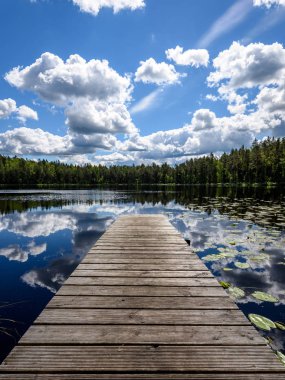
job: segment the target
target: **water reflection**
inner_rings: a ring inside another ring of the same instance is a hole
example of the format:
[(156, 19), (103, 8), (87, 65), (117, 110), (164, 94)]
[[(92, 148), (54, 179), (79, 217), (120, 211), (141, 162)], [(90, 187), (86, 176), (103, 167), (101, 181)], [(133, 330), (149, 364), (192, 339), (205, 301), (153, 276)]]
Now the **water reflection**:
[[(120, 214), (131, 213), (165, 213), (173, 224), (190, 242), (192, 248), (220, 280), (230, 285), (230, 290), (237, 288), (241, 293), (234, 299), (245, 314), (256, 313), (281, 322), (285, 320), (285, 282), (284, 233), (285, 221), (284, 210), (285, 202), (283, 189), (239, 188), (202, 188), (197, 187), (152, 187), (136, 189), (104, 190), (20, 190), (5, 191), (0, 196), (0, 282), (1, 291), (0, 325), (1, 359), (5, 356), (28, 327), (101, 235)], [(268, 332), (259, 331), (270, 340), (271, 346), (275, 349), (284, 349), (285, 331), (274, 329)], [(252, 296), (255, 291), (262, 291), (276, 298), (279, 302), (264, 302)], [(14, 319), (16, 323), (2, 321), (1, 318)]]

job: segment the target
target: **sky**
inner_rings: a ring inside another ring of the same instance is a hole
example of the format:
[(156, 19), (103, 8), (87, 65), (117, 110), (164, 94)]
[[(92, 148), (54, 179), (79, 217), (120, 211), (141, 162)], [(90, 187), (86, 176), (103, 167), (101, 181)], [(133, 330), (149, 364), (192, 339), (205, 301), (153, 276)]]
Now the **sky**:
[(68, 163), (83, 164), (88, 163), (110, 165), (163, 163), (178, 164), (190, 158), (213, 153), (217, 155), (242, 146), (250, 146), (254, 139), (285, 136), (285, 0), (30, 0), (1, 0), (0, 9), (1, 52), (0, 67), (0, 154), (35, 159), (59, 160)]

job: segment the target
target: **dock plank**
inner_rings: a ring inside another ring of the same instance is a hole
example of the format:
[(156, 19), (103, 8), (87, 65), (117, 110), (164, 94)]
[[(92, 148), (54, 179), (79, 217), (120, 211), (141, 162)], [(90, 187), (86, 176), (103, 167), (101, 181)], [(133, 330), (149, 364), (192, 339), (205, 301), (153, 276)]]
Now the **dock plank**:
[(156, 309), (59, 309), (48, 308), (44, 310), (34, 323), (37, 324), (50, 324), (54, 325), (77, 324), (81, 325), (83, 320), (85, 324), (135, 324), (168, 325), (221, 325), (232, 325), (242, 326), (251, 324), (237, 309), (233, 310), (203, 310), (199, 309), (183, 310), (179, 310), (179, 318), (177, 318), (177, 310), (169, 309), (158, 310)]
[[(66, 285), (59, 290), (57, 294), (59, 296), (125, 296), (156, 296), (163, 297), (167, 296), (182, 297), (190, 296), (193, 297), (197, 297), (201, 296), (201, 292), (199, 287), (182, 287), (152, 286), (118, 286), (120, 285), (112, 286), (84, 286)], [(203, 292), (203, 296), (212, 297), (214, 296), (219, 297), (228, 297), (227, 293), (226, 293), (222, 287), (204, 287)]]
[[(174, 286), (179, 287), (189, 286), (194, 287), (198, 287), (211, 286), (216, 287), (220, 286), (214, 277), (207, 277), (177, 278), (168, 278), (164, 277), (156, 278), (147, 277), (143, 278), (129, 277), (93, 277), (87, 276), (81, 277), (71, 276), (66, 280), (65, 285), (76, 285), (80, 286), (89, 285), (102, 285), (143, 286), (163, 286), (170, 287)], [(203, 295), (203, 292), (200, 294)]]
[(120, 379), (241, 379), (279, 380), (285, 378), (285, 369), (257, 332), (200, 259), (189, 247), (164, 215), (122, 215), (97, 242), (29, 329), (0, 367), (0, 380), (46, 380), (57, 379), (61, 380)]
[(214, 276), (207, 270), (175, 270), (175, 268), (172, 270), (112, 270), (93, 270), (95, 269), (85, 270), (78, 269), (70, 276), (79, 277), (91, 276), (98, 277), (136, 277), (134, 278), (143, 277), (152, 277), (156, 278), (161, 277), (184, 278), (192, 278), (203, 277), (210, 278)]
[(47, 308), (118, 308), (165, 309), (175, 309), (179, 310), (184, 309), (235, 309), (238, 307), (227, 297), (208, 297), (204, 296), (194, 297), (160, 297), (148, 296), (150, 297), (138, 296), (133, 297), (129, 296), (64, 296), (56, 295), (47, 306)]
[(52, 372), (64, 372), (73, 370), (79, 373), (91, 371), (98, 372), (138, 372), (143, 371), (147, 373), (172, 371), (181, 373), (221, 372), (225, 371), (233, 380), (236, 372), (253, 373), (269, 371), (282, 373), (282, 368), (270, 350), (266, 350), (261, 346), (212, 346), (208, 347), (198, 346), (158, 346), (150, 345), (118, 346), (18, 346), (5, 361), (3, 368), (10, 371), (32, 372), (31, 368), (37, 368), (38, 373), (50, 371), (52, 362)]

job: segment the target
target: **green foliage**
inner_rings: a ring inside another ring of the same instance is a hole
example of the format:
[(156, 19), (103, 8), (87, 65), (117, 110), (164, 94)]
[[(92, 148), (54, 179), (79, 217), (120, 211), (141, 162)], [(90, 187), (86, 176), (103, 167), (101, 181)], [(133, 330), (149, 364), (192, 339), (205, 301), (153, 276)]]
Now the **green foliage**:
[(153, 164), (147, 166), (143, 164), (136, 166), (104, 166), (87, 164), (83, 166), (65, 164), (58, 162), (49, 162), (45, 160), (34, 161), (21, 158), (0, 156), (0, 184), (5, 185), (65, 184), (90, 185), (115, 184), (197, 184), (214, 184), (218, 183), (245, 184), (261, 183), (270, 185), (272, 183), (285, 183), (285, 138), (280, 139), (269, 138), (260, 142), (255, 141), (249, 150), (242, 147), (238, 150), (233, 150), (228, 154), (224, 153), (220, 158), (213, 155), (197, 158), (193, 158), (173, 167), (165, 163), (161, 165)]

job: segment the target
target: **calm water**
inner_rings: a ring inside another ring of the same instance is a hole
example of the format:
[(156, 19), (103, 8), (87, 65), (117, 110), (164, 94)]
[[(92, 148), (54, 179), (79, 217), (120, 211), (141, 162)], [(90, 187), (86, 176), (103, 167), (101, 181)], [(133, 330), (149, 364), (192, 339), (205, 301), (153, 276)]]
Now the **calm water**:
[[(135, 190), (12, 190), (0, 191), (0, 286), (1, 290), (0, 307), (0, 361), (4, 358), (79, 263), (90, 248), (119, 215), (130, 213), (164, 213), (181, 233), (218, 279), (232, 291), (231, 295), (245, 314), (254, 313), (266, 317), (275, 322), (285, 322), (285, 196), (283, 189), (233, 189), (189, 187), (169, 188), (148, 187), (143, 189)], [(268, 332), (259, 329), (274, 350), (285, 351), (285, 333), (281, 325)], [(269, 295), (270, 301), (261, 301), (259, 291)]]

